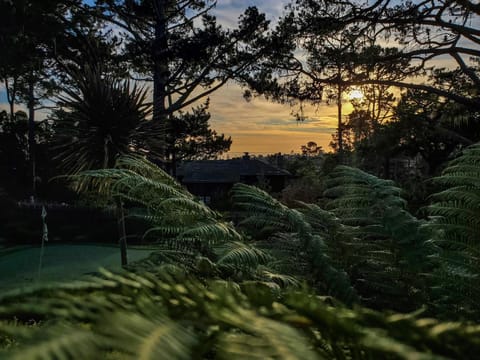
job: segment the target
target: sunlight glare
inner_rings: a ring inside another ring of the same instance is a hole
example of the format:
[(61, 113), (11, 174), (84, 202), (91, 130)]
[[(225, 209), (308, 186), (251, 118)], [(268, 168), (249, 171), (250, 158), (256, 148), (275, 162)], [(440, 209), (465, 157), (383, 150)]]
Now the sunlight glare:
[(358, 89), (353, 89), (353, 90), (349, 92), (348, 96), (349, 100), (358, 101), (363, 99), (364, 95), (362, 91)]

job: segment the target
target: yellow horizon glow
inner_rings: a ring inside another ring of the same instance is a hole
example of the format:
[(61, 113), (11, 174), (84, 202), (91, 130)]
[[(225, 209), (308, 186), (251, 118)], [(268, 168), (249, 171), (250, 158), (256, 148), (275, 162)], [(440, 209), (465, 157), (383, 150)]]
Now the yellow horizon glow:
[[(329, 146), (331, 139), (331, 134), (335, 131), (337, 122), (337, 110), (334, 104), (328, 105), (324, 103), (317, 107), (304, 105), (304, 114), (307, 119), (302, 122), (297, 122), (292, 112), (298, 110), (287, 105), (269, 101), (261, 97), (255, 98), (247, 102), (242, 95), (242, 91), (239, 86), (230, 83), (219, 91), (211, 95), (210, 99), (211, 127), (219, 133), (223, 133), (227, 136), (231, 136), (233, 141), (230, 152), (232, 156), (246, 152), (254, 154), (293, 153), (301, 153), (301, 146), (306, 144), (310, 141), (314, 141), (326, 151), (330, 151)], [(346, 102), (345, 107), (345, 115), (349, 112), (350, 108)]]

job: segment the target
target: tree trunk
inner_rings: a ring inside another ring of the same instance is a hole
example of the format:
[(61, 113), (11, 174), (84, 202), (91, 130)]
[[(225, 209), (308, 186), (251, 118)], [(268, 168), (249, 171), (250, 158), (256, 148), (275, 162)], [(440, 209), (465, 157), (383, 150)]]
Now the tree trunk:
[(32, 196), (35, 197), (36, 193), (36, 158), (35, 149), (36, 145), (35, 136), (35, 107), (34, 86), (33, 73), (28, 84), (28, 110), (29, 114), (28, 125), (28, 137), (29, 157), (31, 166), (32, 186)]
[(175, 178), (176, 177), (177, 169), (176, 170), (177, 164), (177, 156), (175, 147), (173, 147), (171, 162), (171, 168), (170, 175)]
[[(125, 222), (125, 216), (124, 211), (123, 204), (120, 198), (116, 195), (115, 200), (117, 227), (119, 239), (119, 244), (121, 260), (121, 266), (123, 267), (128, 264), (127, 249), (127, 238)], [(115, 168), (116, 164), (115, 158), (111, 153), (109, 149), (109, 145), (111, 142), (111, 137), (109, 136), (104, 139), (104, 161), (103, 168), (106, 169), (108, 168), (111, 169)]]
[(169, 74), (167, 54), (168, 46), (167, 34), (168, 36), (166, 9), (166, 0), (154, 0), (154, 6), (156, 14), (155, 37), (152, 50), (153, 64), (153, 78), (154, 82), (153, 103), (153, 121), (165, 121), (166, 113), (166, 106), (165, 106), (167, 94), (167, 85)]
[(5, 78), (4, 82), (5, 84), (5, 88), (8, 104), (9, 102), (10, 117), (10, 121), (14, 122), (15, 118), (15, 106), (16, 86), (16, 78), (13, 78), (13, 84), (11, 90), (8, 79), (9, 78)]
[(116, 206), (116, 210), (117, 224), (119, 236), (119, 243), (121, 259), (121, 263), (122, 267), (126, 266), (128, 264), (127, 249), (127, 240), (125, 222), (125, 216), (122, 201), (117, 197), (115, 200)]
[(342, 112), (342, 94), (343, 90), (341, 85), (338, 85), (337, 100), (338, 122), (338, 154), (339, 162), (343, 164), (343, 133)]
[[(167, 127), (167, 113), (166, 109), (167, 91), (167, 85), (169, 77), (169, 66), (167, 54), (168, 48), (168, 33), (166, 9), (168, 0), (154, 0), (154, 6), (156, 18), (155, 31), (155, 37), (152, 50), (153, 66), (153, 122), (162, 123)], [(167, 150), (165, 147), (162, 156), (166, 166), (168, 165)], [(161, 137), (160, 141), (166, 142), (166, 134), (164, 133)]]
[(390, 156), (388, 155), (386, 155), (384, 159), (384, 178), (386, 179), (390, 179)]

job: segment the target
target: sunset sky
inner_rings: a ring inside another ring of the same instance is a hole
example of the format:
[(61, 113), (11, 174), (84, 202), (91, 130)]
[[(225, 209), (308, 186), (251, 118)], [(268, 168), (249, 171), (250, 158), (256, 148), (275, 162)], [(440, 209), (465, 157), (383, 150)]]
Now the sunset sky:
[[(273, 103), (258, 97), (247, 103), (242, 96), (242, 91), (239, 87), (232, 83), (211, 96), (211, 101), (212, 127), (218, 131), (232, 137), (233, 141), (231, 152), (235, 154), (247, 151), (253, 153), (267, 153), (280, 152), (284, 153), (299, 152), (301, 145), (313, 141), (327, 149), (336, 123), (336, 106), (321, 105), (317, 111), (311, 111), (307, 113), (309, 120), (301, 123), (297, 123), (289, 106)], [(239, 15), (249, 6), (257, 6), (261, 12), (266, 13), (269, 19), (273, 22), (282, 14), (284, 6), (289, 2), (285, 0), (218, 0), (217, 7), (214, 12), (219, 22), (226, 26), (236, 24)], [(346, 105), (345, 111), (349, 111)]]
[[(265, 153), (280, 152), (284, 153), (299, 152), (301, 145), (313, 141), (327, 149), (337, 121), (337, 110), (335, 105), (321, 105), (317, 110), (313, 109), (307, 112), (307, 120), (298, 123), (292, 114), (293, 109), (288, 106), (270, 102), (261, 98), (256, 98), (249, 102), (245, 101), (242, 96), (242, 91), (236, 84), (230, 84), (212, 96), (210, 110), (212, 115), (211, 122), (213, 128), (232, 137), (233, 141), (231, 152), (236, 153), (247, 151), (253, 153)], [(352, 110), (351, 105), (345, 104), (344, 109), (345, 114)]]
[[(232, 137), (233, 141), (231, 152), (232, 156), (245, 152), (266, 154), (278, 152), (287, 153), (300, 151), (300, 146), (310, 141), (314, 141), (327, 150), (336, 122), (336, 107), (332, 105), (321, 105), (318, 109), (307, 112), (308, 120), (301, 123), (296, 122), (290, 107), (270, 102), (260, 98), (256, 98), (248, 102), (244, 100), (242, 95), (243, 91), (235, 83), (229, 83), (210, 97), (211, 126), (218, 132)], [(217, 6), (214, 13), (221, 24), (227, 26), (234, 26), (237, 22), (239, 15), (249, 6), (255, 5), (274, 22), (282, 13), (287, 0), (218, 0)], [(6, 98), (4, 89), (0, 87), (0, 108), (6, 109)], [(344, 114), (347, 115), (352, 109), (350, 105), (346, 103), (344, 107)], [(46, 116), (40, 114), (39, 118)]]

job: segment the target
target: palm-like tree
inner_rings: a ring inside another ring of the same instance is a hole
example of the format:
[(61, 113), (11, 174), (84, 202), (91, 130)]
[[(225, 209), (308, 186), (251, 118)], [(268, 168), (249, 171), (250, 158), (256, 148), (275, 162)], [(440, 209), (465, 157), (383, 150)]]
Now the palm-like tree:
[[(57, 129), (56, 149), (59, 153), (56, 157), (60, 164), (60, 168), (69, 175), (76, 174), (82, 171), (94, 169), (111, 168), (115, 166), (116, 159), (121, 155), (131, 153), (147, 153), (151, 155), (159, 154), (162, 147), (161, 140), (162, 126), (148, 119), (152, 108), (151, 103), (147, 102), (147, 91), (135, 85), (131, 85), (129, 81), (118, 79), (104, 72), (101, 66), (85, 66), (81, 71), (77, 69), (69, 71), (74, 85), (66, 88), (60, 102), (62, 110), (56, 113)], [(127, 264), (125, 226), (121, 200), (117, 196), (116, 201), (122, 262), (122, 266)]]
[(57, 112), (57, 148), (59, 152), (58, 158), (61, 162), (61, 166), (69, 175), (85, 170), (104, 168), (112, 168), (115, 164), (115, 159), (121, 154), (126, 154), (134, 152), (145, 152), (158, 154), (162, 147), (159, 138), (163, 130), (160, 125), (149, 120), (152, 108), (151, 103), (147, 101), (147, 90), (120, 79), (104, 73), (103, 68), (96, 66), (87, 66), (81, 71), (73, 69), (70, 73), (75, 86), (66, 88), (59, 104), (64, 110)]

